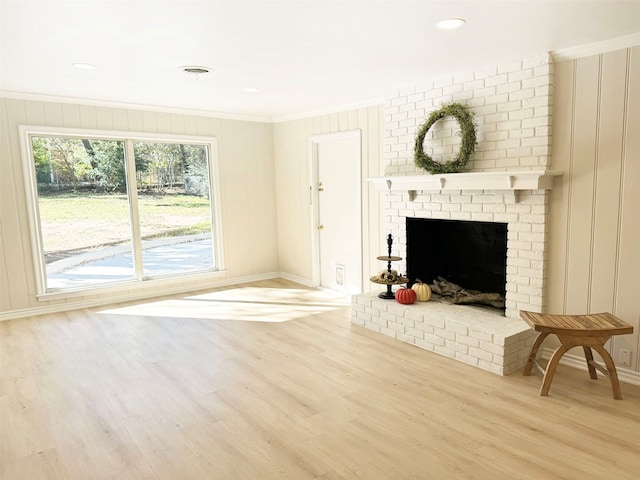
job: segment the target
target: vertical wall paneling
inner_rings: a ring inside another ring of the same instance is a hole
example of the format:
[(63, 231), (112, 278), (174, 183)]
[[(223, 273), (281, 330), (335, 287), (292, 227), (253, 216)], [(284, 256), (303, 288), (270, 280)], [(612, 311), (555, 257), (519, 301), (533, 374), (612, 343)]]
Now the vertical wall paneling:
[[(27, 213), (22, 164), (12, 162), (7, 164), (3, 162), (1, 167), (2, 175), (2, 191), (8, 193), (8, 198), (3, 200), (2, 211), (5, 255), (7, 271), (7, 281), (12, 283), (12, 305), (33, 305), (32, 298), (35, 293), (35, 285), (28, 281), (35, 275), (27, 271), (28, 266), (32, 265), (31, 258), (31, 244), (30, 237), (24, 232), (29, 225)], [(7, 99), (5, 103), (7, 116), (6, 129), (7, 138), (0, 142), (8, 144), (9, 158), (20, 153), (18, 126), (27, 122), (25, 102), (14, 99)], [(17, 204), (12, 200), (16, 197), (22, 201)]]
[(195, 128), (194, 130), (198, 136), (213, 136), (211, 132), (211, 124), (210, 119), (203, 117), (195, 117)]
[(171, 115), (167, 113), (161, 112), (157, 112), (159, 113), (155, 113), (158, 131), (165, 132), (172, 132), (171, 125)]
[[(30, 289), (36, 288), (37, 278), (35, 272), (36, 266), (36, 261), (34, 257), (33, 243), (29, 234), (29, 222), (26, 204), (19, 203), (19, 215), (27, 221), (26, 227), (20, 231), (25, 243), (23, 250), (23, 257), (24, 261), (23, 268), (30, 300), (30, 305), (33, 306), (37, 304), (32, 294), (35, 290)], [(33, 102), (24, 102), (27, 115), (24, 123), (35, 125), (44, 125), (46, 120), (46, 113), (41, 103)], [(20, 177), (16, 176), (14, 181), (19, 182), (19, 186), (21, 193), (26, 201), (30, 201), (31, 197), (26, 191), (23, 165), (20, 161), (17, 173)], [(22, 152), (17, 144), (18, 150), (15, 152), (20, 156)]]
[(289, 136), (289, 131), (291, 123), (287, 123), (281, 128), (274, 128), (274, 147), (273, 145), (275, 163), (274, 167), (275, 173), (276, 207), (278, 214), (278, 254), (280, 261), (279, 265), (280, 271), (292, 271), (283, 269), (288, 268), (289, 256), (286, 255), (280, 240), (284, 233), (282, 230), (284, 226), (293, 224), (292, 214), (294, 209), (283, 208), (291, 198), (291, 192), (289, 184), (285, 177), (291, 174), (290, 164), (285, 164), (285, 159), (290, 159), (292, 156), (289, 151), (291, 146), (290, 142), (285, 141)]
[(186, 116), (184, 117), (183, 130), (185, 132), (196, 132), (197, 130), (197, 117), (191, 116)]
[(344, 111), (346, 112), (341, 112), (339, 113), (338, 124), (338, 130), (342, 131), (344, 130), (348, 130), (349, 128), (349, 112)]
[(78, 127), (81, 125), (80, 114), (80, 105), (71, 104), (63, 103), (62, 108), (63, 127), (71, 127), (69, 128)]
[(550, 201), (548, 235), (548, 256), (549, 260), (545, 285), (545, 295), (548, 313), (564, 313), (567, 291), (566, 284), (567, 280), (568, 214), (569, 199), (571, 194), (571, 176), (573, 153), (571, 140), (573, 136), (573, 106), (575, 75), (575, 61), (567, 61), (555, 65), (553, 111), (552, 169), (564, 172), (563, 176), (554, 181), (554, 187), (550, 192)]
[[(105, 130), (113, 129), (113, 122), (112, 109), (105, 107), (96, 107), (97, 128), (100, 129), (107, 129)], [(154, 129), (149, 131), (155, 131)]]
[(45, 110), (42, 103), (32, 102), (27, 102), (25, 106), (26, 110), (26, 118), (30, 124), (39, 125), (44, 125), (46, 121), (45, 118)]
[(222, 135), (225, 139), (225, 154), (223, 158), (234, 158), (233, 162), (223, 162), (222, 166), (224, 170), (221, 177), (226, 180), (221, 186), (224, 200), (222, 213), (223, 218), (231, 219), (224, 233), (225, 237), (224, 242), (227, 247), (233, 243), (240, 249), (227, 252), (228, 257), (227, 264), (231, 270), (235, 264), (238, 270), (234, 273), (240, 276), (244, 274), (246, 265), (239, 266), (240, 255), (245, 255), (249, 259), (249, 254), (246, 250), (245, 214), (241, 208), (237, 198), (240, 191), (249, 198), (252, 192), (245, 192), (246, 186), (246, 179), (242, 177), (242, 164), (244, 160), (240, 146), (236, 143), (240, 140), (239, 135), (231, 121), (222, 126)]
[[(83, 105), (79, 105), (79, 122), (84, 128), (93, 129), (97, 129), (97, 114), (95, 106)], [(29, 121), (33, 124), (38, 124), (37, 122), (33, 122)], [(28, 104), (31, 105), (31, 103)]]
[[(370, 221), (368, 230), (362, 234), (368, 242), (363, 254), (366, 258), (365, 265), (369, 265), (368, 271), (369, 275), (365, 277), (363, 286), (365, 291), (373, 289), (373, 284), (367, 283), (368, 277), (373, 276), (380, 270), (380, 264), (376, 257), (385, 254), (386, 243), (381, 225), (384, 197), (380, 192), (375, 189), (372, 183), (367, 181), (368, 185), (363, 189), (367, 194), (366, 201), (370, 211)], [(368, 136), (367, 148), (368, 156), (363, 158), (369, 158), (367, 178), (380, 177), (383, 173), (382, 158), (379, 162), (372, 161), (375, 157), (374, 151), (381, 156), (382, 148), (384, 109), (382, 105), (368, 108), (366, 112), (366, 121)]]
[(340, 119), (344, 112), (340, 112), (342, 113), (334, 113), (330, 114), (330, 123), (329, 132), (326, 133), (328, 133), (332, 132), (339, 131), (341, 130), (340, 123)]
[[(127, 120), (128, 130), (133, 131), (143, 131), (143, 112), (139, 110), (131, 110), (127, 112)], [(171, 133), (176, 133), (172, 131)]]
[[(293, 151), (295, 166), (294, 170), (296, 183), (295, 190), (295, 202), (299, 204), (301, 208), (297, 208), (296, 223), (290, 239), (296, 241), (296, 257), (292, 260), (296, 265), (297, 277), (307, 279), (311, 279), (312, 266), (310, 262), (312, 250), (312, 237), (313, 227), (311, 221), (311, 203), (309, 197), (309, 190), (311, 175), (310, 171), (308, 137), (313, 132), (309, 128), (309, 124), (305, 119), (292, 126), (293, 140)], [(325, 115), (322, 122), (323, 128), (329, 129), (329, 117)], [(305, 233), (299, 236), (299, 232)]]
[[(171, 117), (170, 115), (171, 132), (177, 135), (184, 134), (185, 130), (185, 116), (179, 115), (181, 116), (172, 115)], [(132, 130), (134, 129), (130, 127)]]
[[(8, 310), (12, 310), (12, 295), (10, 279), (5, 275), (0, 275), (0, 311)], [(4, 272), (7, 271), (7, 265), (5, 253), (3, 246), (4, 241), (2, 216), (0, 219), (0, 271)]]
[[(7, 257), (8, 253), (5, 245), (8, 240), (8, 236), (5, 230), (9, 229), (11, 224), (16, 229), (17, 216), (16, 212), (12, 212), (10, 208), (12, 201), (13, 192), (9, 183), (11, 178), (9, 174), (10, 166), (6, 165), (2, 162), (2, 168), (0, 178), (0, 272), (9, 272), (9, 267), (8, 263), (10, 259)], [(12, 282), (9, 275), (3, 273), (0, 277), (0, 311), (10, 310), (13, 309), (13, 293)], [(0, 97), (0, 138), (6, 140), (9, 135), (8, 128), (6, 100)], [(10, 157), (9, 141), (0, 141), (0, 159)]]
[(602, 55), (601, 83), (599, 105), (598, 132), (596, 151), (597, 158), (595, 184), (590, 296), (589, 312), (598, 312), (610, 309), (614, 299), (618, 237), (619, 228), (618, 215), (611, 214), (620, 210), (620, 200), (622, 149), (622, 135), (625, 112), (627, 55), (625, 50)]
[[(236, 174), (237, 181), (243, 185), (243, 190), (242, 195), (246, 196), (249, 201), (252, 205), (257, 205), (259, 201), (259, 192), (256, 183), (256, 169), (249, 166), (249, 158), (248, 151), (251, 145), (251, 138), (244, 138), (242, 130), (238, 128), (234, 128), (233, 139), (234, 137), (234, 145), (237, 149), (236, 154), (233, 156), (238, 159)], [(249, 213), (246, 209), (237, 209), (238, 218), (241, 218), (241, 230), (240, 234), (243, 238), (243, 249), (248, 261), (245, 265), (245, 268), (249, 269), (253, 267), (254, 261), (253, 240), (252, 236), (255, 236), (254, 225), (250, 218)], [(234, 241), (238, 241), (238, 237), (234, 237)]]
[[(247, 162), (245, 169), (245, 175), (249, 181), (246, 190), (251, 191), (252, 203), (258, 205), (264, 197), (269, 184), (273, 182), (270, 174), (271, 166), (260, 162), (258, 168), (250, 168)], [(260, 238), (257, 234), (264, 224), (268, 223), (269, 216), (265, 215), (259, 217), (255, 223), (249, 218), (247, 218), (247, 226), (249, 227), (250, 237), (248, 247), (251, 252), (251, 267), (256, 268), (258, 262), (261, 261), (259, 254), (265, 244), (264, 240)], [(246, 142), (247, 151), (246, 155), (249, 155), (249, 151), (255, 151), (255, 146), (257, 142), (257, 137), (252, 137)]]
[(156, 112), (149, 112), (145, 111), (142, 115), (142, 131), (151, 133), (155, 133), (157, 130), (157, 116)]
[[(218, 152), (221, 160), (219, 166), (221, 179), (225, 179), (225, 181), (220, 183), (220, 194), (223, 207), (221, 213), (226, 225), (226, 219), (233, 218), (234, 211), (233, 198), (231, 194), (231, 186), (235, 180), (232, 169), (235, 162), (223, 161), (223, 159), (232, 158), (234, 153), (231, 148), (232, 139), (231, 138), (232, 130), (230, 125), (225, 122), (219, 128), (220, 138), (218, 145)], [(225, 257), (229, 270), (236, 260), (229, 249), (236, 227), (236, 222), (232, 222), (223, 232), (223, 240), (225, 247)], [(159, 118), (159, 126), (161, 123), (161, 118)]]
[[(372, 198), (371, 191), (372, 186), (368, 179), (377, 175), (377, 169), (370, 162), (365, 160), (370, 159), (372, 137), (375, 137), (370, 120), (370, 115), (372, 107), (366, 109), (362, 109), (350, 113), (349, 130), (360, 128), (362, 132), (368, 132), (367, 138), (363, 138), (361, 133), (361, 154), (362, 158), (361, 167), (361, 184), (360, 188), (362, 193), (361, 204), (368, 207), (370, 215), (362, 215), (361, 233), (362, 243), (362, 272), (370, 272), (375, 266), (372, 260), (377, 254), (371, 248), (371, 242), (375, 240), (375, 236), (371, 234), (379, 228), (378, 221), (380, 215), (379, 211), (375, 209), (376, 204), (375, 201), (376, 197)], [(367, 275), (363, 274), (362, 286), (364, 291), (369, 290)]]
[[(262, 215), (257, 216), (257, 221), (250, 220), (252, 242), (250, 246), (252, 253), (252, 263), (254, 269), (261, 270), (278, 265), (277, 243), (275, 234), (272, 238), (266, 238), (259, 233), (268, 230), (276, 231), (277, 223), (274, 209), (265, 211)], [(274, 169), (272, 156), (270, 155), (262, 161), (258, 162), (258, 168), (252, 169), (248, 164), (247, 169), (253, 170), (252, 187), (256, 193), (252, 201), (257, 207), (265, 202), (275, 204)], [(258, 146), (262, 145), (272, 151), (273, 147), (272, 134), (272, 126), (264, 124), (258, 130), (255, 137), (250, 141), (248, 155), (258, 151)]]
[(348, 130), (353, 130), (357, 128), (358, 128), (359, 122), (359, 118), (362, 111), (362, 109), (358, 110), (352, 110), (348, 112)]
[[(126, 110), (120, 109), (113, 109), (112, 114), (112, 121), (113, 129), (123, 131), (129, 130), (129, 118)], [(169, 128), (167, 128), (161, 131), (167, 132), (171, 132)]]
[[(552, 168), (565, 172), (562, 181), (551, 192), (549, 235), (549, 265), (547, 287), (547, 311), (554, 313), (572, 313), (609, 311), (634, 326), (634, 334), (614, 337), (609, 348), (623, 375), (625, 371), (640, 371), (640, 290), (638, 282), (640, 267), (640, 217), (638, 210), (640, 203), (640, 104), (640, 46), (562, 62), (555, 65)], [(620, 352), (623, 348), (632, 351), (632, 366), (620, 366)]]
[(626, 116), (626, 124), (623, 133), (624, 144), (623, 157), (623, 178), (621, 200), (619, 244), (619, 261), (617, 275), (616, 306), (615, 314), (634, 325), (634, 334), (616, 337), (614, 359), (621, 348), (631, 349), (633, 366), (636, 371), (640, 371), (640, 288), (638, 278), (640, 267), (640, 129), (640, 45), (629, 50), (628, 85)]
[(573, 156), (571, 176), (571, 189), (568, 246), (567, 253), (567, 276), (572, 282), (571, 288), (567, 291), (566, 313), (573, 314), (583, 313), (589, 309), (589, 283), (591, 275), (591, 240), (593, 232), (593, 208), (595, 168), (597, 164), (596, 148), (600, 68), (600, 56), (593, 56), (577, 60), (576, 73), (573, 137)]
[(323, 115), (321, 118), (322, 126), (322, 130), (318, 133), (329, 133), (332, 131), (331, 128), (331, 120), (329, 115)]
[[(55, 125), (60, 126), (64, 126), (63, 116), (62, 109), (62, 104), (58, 103), (44, 103), (44, 107), (46, 124), (51, 126)], [(109, 116), (111, 117), (111, 112), (109, 112)]]

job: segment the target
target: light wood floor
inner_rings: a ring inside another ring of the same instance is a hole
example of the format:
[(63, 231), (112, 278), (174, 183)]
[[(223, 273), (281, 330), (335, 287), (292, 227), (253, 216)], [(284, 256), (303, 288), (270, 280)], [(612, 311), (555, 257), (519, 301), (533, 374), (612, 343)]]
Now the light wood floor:
[(430, 479), (637, 479), (640, 471), (640, 387), (622, 383), (623, 401), (613, 400), (608, 379), (590, 380), (587, 373), (560, 365), (548, 398), (538, 397), (540, 375), (500, 377), (351, 325), (349, 306), (328, 294), (283, 281), (270, 281), (188, 296), (178, 296), (151, 302), (91, 309), (0, 323), (0, 479), (5, 480), (74, 479), (223, 479), (248, 480), (363, 479), (367, 480)]

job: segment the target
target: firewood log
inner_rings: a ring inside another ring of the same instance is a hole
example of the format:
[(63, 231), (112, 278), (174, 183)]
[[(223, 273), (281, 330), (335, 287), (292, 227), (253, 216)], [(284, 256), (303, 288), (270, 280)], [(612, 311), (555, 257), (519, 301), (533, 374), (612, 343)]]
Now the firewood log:
[(441, 296), (442, 301), (452, 304), (483, 304), (492, 306), (498, 308), (504, 308), (505, 304), (505, 299), (501, 294), (495, 293), (485, 293), (475, 290), (468, 290), (452, 282), (447, 281), (444, 277), (437, 277), (431, 286), (432, 291)]

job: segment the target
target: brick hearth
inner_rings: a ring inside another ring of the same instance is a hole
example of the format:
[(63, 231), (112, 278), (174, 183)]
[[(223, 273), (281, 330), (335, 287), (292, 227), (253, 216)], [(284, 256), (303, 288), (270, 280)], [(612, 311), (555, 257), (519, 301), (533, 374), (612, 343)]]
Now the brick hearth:
[(493, 311), (479, 307), (451, 305), (433, 301), (429, 302), (417, 302), (411, 305), (403, 305), (393, 300), (385, 300), (377, 298), (377, 291), (355, 296), (352, 303), (352, 323), (356, 324), (428, 350), (469, 364), (500, 375), (506, 375), (522, 367), (530, 349), (535, 333), (521, 320), (504, 317)]

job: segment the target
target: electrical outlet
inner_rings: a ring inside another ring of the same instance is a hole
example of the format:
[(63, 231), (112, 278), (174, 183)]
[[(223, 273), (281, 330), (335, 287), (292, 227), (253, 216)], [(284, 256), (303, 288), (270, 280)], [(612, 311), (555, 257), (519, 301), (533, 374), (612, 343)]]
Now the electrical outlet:
[(619, 354), (619, 359), (620, 365), (625, 366), (631, 366), (631, 351), (626, 349), (620, 349)]
[(344, 285), (344, 266), (342, 265), (336, 265), (336, 283), (339, 285)]

